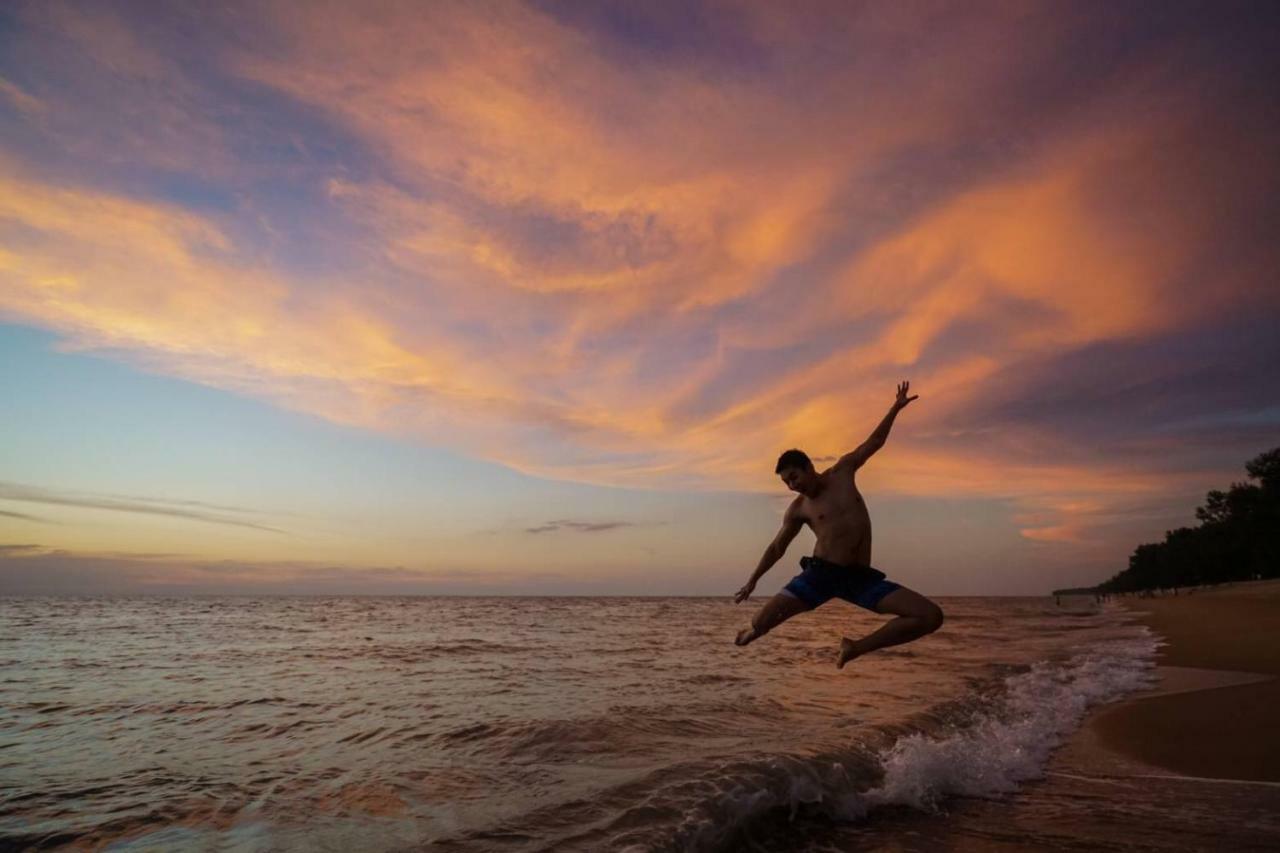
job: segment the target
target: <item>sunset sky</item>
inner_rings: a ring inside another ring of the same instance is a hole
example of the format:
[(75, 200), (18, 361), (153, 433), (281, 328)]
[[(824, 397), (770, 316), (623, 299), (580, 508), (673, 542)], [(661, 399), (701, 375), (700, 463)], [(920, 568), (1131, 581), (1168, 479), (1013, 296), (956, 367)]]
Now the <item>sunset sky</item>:
[[(1133, 546), (1193, 520), (1205, 491), (1244, 477), (1243, 461), (1280, 443), (1280, 5), (1261, 3), (789, 3), (371, 2), (65, 3), (40, 0), (0, 6), (0, 592), (296, 592), (730, 595), (749, 576), (791, 497), (772, 470), (789, 446), (828, 462), (866, 439), (905, 378), (919, 395), (858, 479), (874, 518), (874, 565), (926, 594), (1029, 594), (1100, 581), (1123, 567)], [(814, 542), (806, 530), (758, 590), (775, 592)]]

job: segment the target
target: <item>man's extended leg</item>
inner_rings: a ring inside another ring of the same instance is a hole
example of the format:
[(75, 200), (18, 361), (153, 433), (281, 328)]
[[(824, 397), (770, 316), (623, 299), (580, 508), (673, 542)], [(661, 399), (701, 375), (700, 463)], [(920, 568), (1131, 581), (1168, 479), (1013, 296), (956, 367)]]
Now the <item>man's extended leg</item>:
[(743, 646), (758, 638), (793, 616), (811, 609), (809, 605), (789, 593), (779, 592), (763, 605), (753, 618), (751, 627), (742, 630), (734, 641), (738, 645)]
[(880, 648), (910, 642), (935, 631), (943, 624), (943, 612), (936, 604), (914, 591), (901, 587), (885, 596), (876, 607), (877, 612), (894, 614), (898, 617), (886, 623), (873, 633), (858, 640), (842, 639), (838, 667), (842, 668), (850, 660)]

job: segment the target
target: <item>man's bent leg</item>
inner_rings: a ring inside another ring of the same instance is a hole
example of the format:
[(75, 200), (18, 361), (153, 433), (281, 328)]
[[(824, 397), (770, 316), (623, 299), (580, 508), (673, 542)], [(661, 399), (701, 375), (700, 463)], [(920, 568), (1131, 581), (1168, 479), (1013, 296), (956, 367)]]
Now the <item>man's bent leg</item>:
[(877, 612), (897, 615), (898, 617), (886, 623), (873, 633), (858, 640), (842, 639), (838, 667), (842, 668), (850, 660), (877, 649), (909, 642), (936, 631), (943, 624), (943, 612), (935, 603), (923, 596), (905, 587), (901, 587), (886, 595), (876, 606)]
[(793, 616), (811, 609), (807, 603), (786, 592), (779, 592), (763, 605), (752, 619), (752, 627), (745, 629), (738, 634), (735, 643), (740, 646), (745, 645), (758, 638)]

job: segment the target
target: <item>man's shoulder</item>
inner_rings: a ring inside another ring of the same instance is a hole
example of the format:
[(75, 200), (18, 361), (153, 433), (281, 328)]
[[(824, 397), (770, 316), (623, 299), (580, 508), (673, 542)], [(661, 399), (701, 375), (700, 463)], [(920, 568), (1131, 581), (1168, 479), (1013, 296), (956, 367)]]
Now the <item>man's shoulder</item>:
[(850, 466), (834, 466), (822, 474), (825, 481), (826, 488), (832, 490), (836, 493), (857, 492), (856, 478), (857, 468)]

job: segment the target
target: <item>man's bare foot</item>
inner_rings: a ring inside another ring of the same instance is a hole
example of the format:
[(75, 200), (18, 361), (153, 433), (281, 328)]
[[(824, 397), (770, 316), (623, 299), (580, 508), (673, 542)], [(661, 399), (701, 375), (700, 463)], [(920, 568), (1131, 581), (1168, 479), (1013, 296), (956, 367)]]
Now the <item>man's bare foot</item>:
[(837, 667), (842, 669), (845, 664), (862, 653), (858, 650), (855, 642), (846, 638), (842, 638), (841, 643)]
[(735, 640), (735, 644), (739, 646), (745, 646), (757, 637), (754, 627), (748, 627), (739, 632)]

